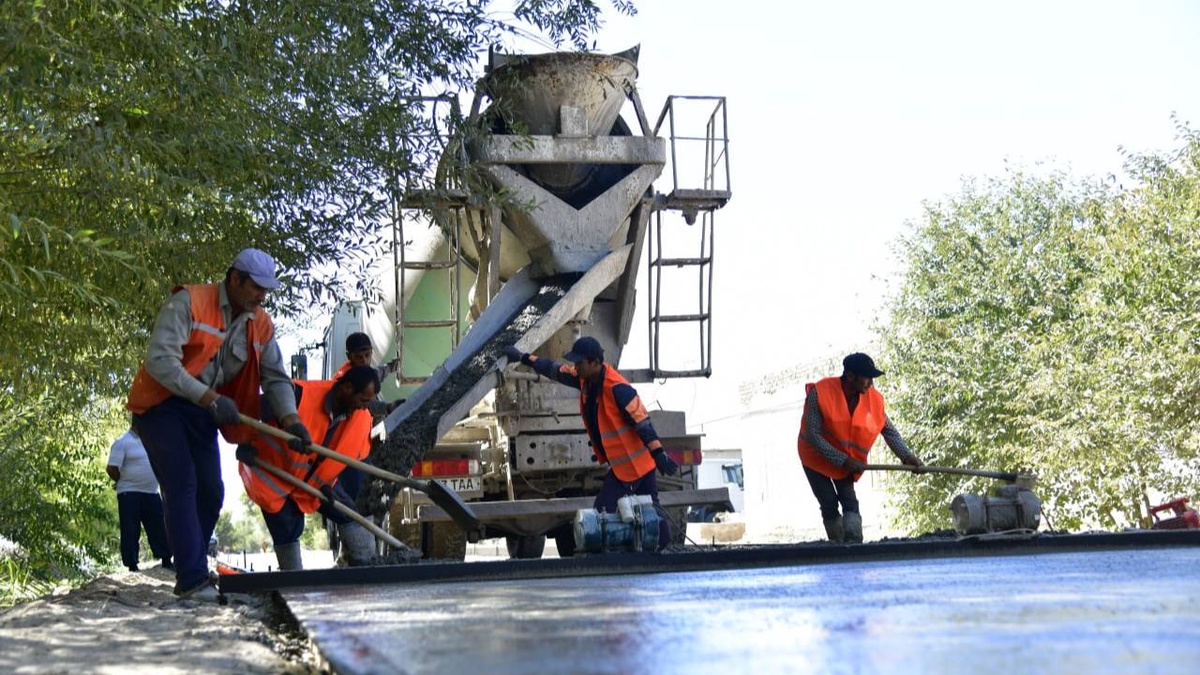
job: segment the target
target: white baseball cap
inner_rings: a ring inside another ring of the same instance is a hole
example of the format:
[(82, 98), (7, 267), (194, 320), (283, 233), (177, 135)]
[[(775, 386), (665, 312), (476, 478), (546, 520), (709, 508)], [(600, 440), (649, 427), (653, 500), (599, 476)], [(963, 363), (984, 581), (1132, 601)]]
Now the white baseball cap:
[(237, 255), (232, 264), (233, 268), (247, 273), (254, 282), (260, 286), (269, 290), (278, 288), (280, 284), (275, 275), (275, 262), (271, 256), (261, 250), (253, 248), (248, 248), (243, 250)]

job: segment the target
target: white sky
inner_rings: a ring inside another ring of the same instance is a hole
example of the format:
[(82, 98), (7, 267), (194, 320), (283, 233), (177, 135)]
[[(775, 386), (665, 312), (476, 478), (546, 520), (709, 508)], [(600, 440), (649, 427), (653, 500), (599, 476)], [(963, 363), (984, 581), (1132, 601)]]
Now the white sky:
[[(1009, 0), (1002, 2), (823, 2), (756, 0), (639, 0), (635, 18), (609, 13), (596, 41), (599, 51), (616, 52), (640, 43), (639, 92), (652, 122), (670, 93), (727, 96), (733, 200), (717, 216), (713, 378), (638, 389), (663, 408), (687, 410), (690, 426), (728, 415), (738, 384), (793, 365), (868, 348), (873, 318), (885, 310), (888, 287), (901, 268), (890, 246), (920, 214), (921, 203), (957, 193), (962, 176), (1000, 175), (1007, 164), (1030, 168), (1044, 162), (1079, 176), (1119, 173), (1122, 146), (1138, 152), (1176, 147), (1170, 114), (1200, 126), (1200, 3), (1177, 0), (1148, 2)], [(236, 497), (241, 486), (227, 470), (227, 492)], [(657, 188), (670, 191), (668, 173)]]
[(1043, 161), (1081, 176), (1120, 172), (1122, 146), (1138, 152), (1176, 147), (1171, 114), (1200, 126), (1200, 2), (1155, 2), (778, 2), (763, 0), (656, 0), (640, 2), (637, 17), (611, 17), (597, 41), (601, 51), (619, 51), (640, 42), (639, 93), (652, 118), (669, 94), (718, 94), (728, 97), (732, 200), (717, 216), (714, 378), (706, 382), (673, 382), (657, 394), (663, 407), (688, 409), (690, 425), (725, 414), (737, 383), (792, 365), (865, 349), (871, 341), (870, 324), (886, 305), (887, 284), (901, 269), (890, 245), (921, 212), (921, 203), (957, 193), (962, 176), (1000, 175), (1008, 163), (1030, 168)]

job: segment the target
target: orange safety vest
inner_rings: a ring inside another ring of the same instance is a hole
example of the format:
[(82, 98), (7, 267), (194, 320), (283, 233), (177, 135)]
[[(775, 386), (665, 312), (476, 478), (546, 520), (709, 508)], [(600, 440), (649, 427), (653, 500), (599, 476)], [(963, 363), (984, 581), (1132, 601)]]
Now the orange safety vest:
[(335, 373), (331, 379), (335, 380), (339, 379), (352, 367), (352, 363), (348, 360), (343, 363)]
[[(198, 376), (217, 354), (226, 337), (224, 316), (221, 310), (218, 284), (176, 286), (171, 293), (186, 289), (190, 295), (192, 331), (187, 342), (183, 345), (181, 362), (186, 371), (194, 377)], [(260, 410), (260, 362), (262, 350), (273, 337), (274, 327), (271, 319), (260, 306), (246, 323), (248, 349), (244, 366), (233, 378), (215, 390), (233, 399), (241, 412), (257, 418)], [(157, 381), (147, 372), (144, 361), (134, 378), (125, 408), (136, 414), (141, 414), (169, 398), (173, 393)], [(251, 436), (250, 430), (240, 425), (221, 427), (221, 434), (231, 443), (243, 442)]]
[[(865, 463), (871, 448), (886, 424), (884, 397), (873, 387), (860, 396), (852, 417), (838, 376), (821, 380), (805, 389), (815, 386), (822, 419), (822, 436), (835, 448)], [(805, 441), (806, 426), (803, 420), (798, 441), (798, 452), (803, 465), (833, 479), (841, 479), (850, 475), (846, 469), (834, 465), (811, 444)], [(862, 475), (858, 474), (854, 478), (856, 482)]]
[[(302, 388), (297, 414), (314, 439), (321, 445), (357, 460), (362, 460), (369, 454), (370, 444), (369, 434), (374, 423), (368, 409), (353, 410), (335, 429), (331, 438), (327, 438), (332, 421), (325, 407), (326, 396), (333, 388), (335, 380), (303, 381), (296, 380), (296, 384)], [(282, 469), (318, 488), (335, 483), (338, 475), (347, 467), (344, 463), (318, 455), (298, 453), (290, 449), (285, 441), (257, 432), (250, 441), (257, 451), (256, 459)], [(248, 496), (267, 513), (277, 513), (289, 498), (293, 499), (303, 513), (312, 513), (320, 507), (322, 501), (300, 489), (288, 484), (260, 468), (239, 463), (239, 473)]]
[[(630, 384), (613, 366), (606, 364), (604, 379), (598, 401), (597, 418), (599, 426), (598, 434), (603, 445), (602, 452), (616, 477), (625, 482), (635, 482), (657, 467), (649, 449), (617, 405), (612, 389), (619, 384)], [(635, 397), (626, 410), (637, 424), (648, 418), (648, 414), (639, 397)], [(580, 397), (580, 414), (585, 412), (587, 383), (581, 380)], [(585, 426), (588, 420), (584, 414)], [(597, 453), (598, 460), (602, 454)]]

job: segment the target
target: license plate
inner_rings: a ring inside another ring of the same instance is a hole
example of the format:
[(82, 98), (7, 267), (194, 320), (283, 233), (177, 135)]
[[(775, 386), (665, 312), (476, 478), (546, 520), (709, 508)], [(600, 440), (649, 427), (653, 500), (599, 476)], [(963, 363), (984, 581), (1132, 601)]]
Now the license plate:
[(469, 492), (481, 490), (481, 477), (477, 476), (472, 476), (468, 477), (433, 478), (455, 492)]

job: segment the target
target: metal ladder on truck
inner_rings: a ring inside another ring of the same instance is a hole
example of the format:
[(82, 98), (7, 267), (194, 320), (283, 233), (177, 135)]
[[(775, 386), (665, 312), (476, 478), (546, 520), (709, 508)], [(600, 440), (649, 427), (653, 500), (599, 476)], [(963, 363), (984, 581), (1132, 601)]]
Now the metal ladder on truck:
[[(707, 377), (711, 375), (712, 319), (712, 294), (715, 212), (726, 204), (731, 196), (729, 177), (726, 99), (720, 96), (672, 96), (667, 100), (654, 128), (654, 135), (658, 136), (664, 122), (668, 123), (673, 185), (670, 194), (656, 196), (653, 231), (648, 236), (650, 371), (656, 379), (691, 377)], [(661, 356), (664, 329), (667, 324), (695, 324), (699, 343), (698, 368), (665, 369)], [(693, 311), (667, 313), (663, 297), (663, 271), (670, 268), (696, 270), (698, 294)], [(680, 213), (689, 227), (694, 227), (699, 220), (696, 255), (666, 257), (663, 243), (664, 212)], [(699, 187), (681, 187), (680, 166), (694, 160), (700, 165)], [(694, 119), (697, 106), (704, 126), (703, 135), (687, 135), (681, 129)], [(691, 106), (685, 121), (680, 106)]]
[[(393, 234), (397, 307), (396, 334), (397, 356), (396, 376), (399, 384), (422, 384), (429, 379), (429, 375), (407, 375), (404, 366), (404, 342), (407, 329), (441, 329), (448, 332), (450, 352), (457, 346), (461, 337), (460, 311), (462, 287), (460, 234), (463, 226), (463, 219), (469, 217), (466, 193), (457, 191), (414, 191), (403, 201), (400, 217), (396, 219)], [(406, 271), (444, 272), (448, 273), (449, 301), (447, 310), (448, 316), (430, 319), (409, 319), (409, 310), (404, 301), (407, 285)], [(421, 217), (436, 212), (442, 213), (446, 223), (430, 222), (427, 227), (442, 227), (446, 237), (446, 257), (434, 260), (410, 260), (405, 253), (404, 222), (409, 221), (421, 226)]]

